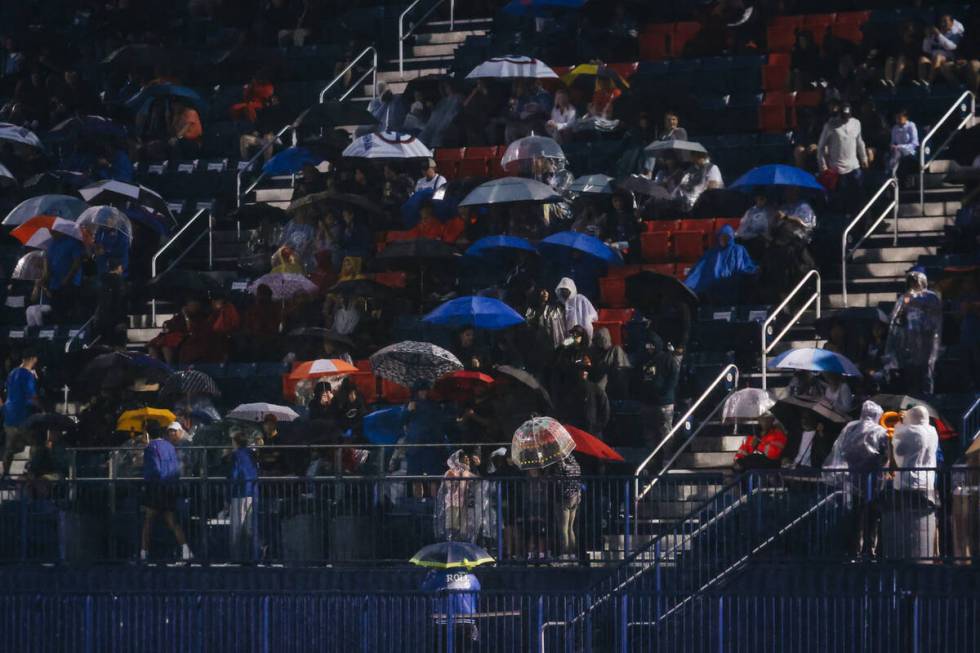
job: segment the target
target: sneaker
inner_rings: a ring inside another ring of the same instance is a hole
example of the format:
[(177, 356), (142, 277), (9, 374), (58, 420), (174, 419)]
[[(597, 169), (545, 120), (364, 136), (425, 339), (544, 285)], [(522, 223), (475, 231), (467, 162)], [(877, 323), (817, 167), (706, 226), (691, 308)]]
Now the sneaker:
[(187, 544), (183, 544), (182, 547), (181, 556), (183, 560), (189, 560), (193, 559), (192, 553)]
[(139, 561), (144, 562), (148, 560), (148, 552), (147, 550), (143, 550), (141, 549), (139, 553)]

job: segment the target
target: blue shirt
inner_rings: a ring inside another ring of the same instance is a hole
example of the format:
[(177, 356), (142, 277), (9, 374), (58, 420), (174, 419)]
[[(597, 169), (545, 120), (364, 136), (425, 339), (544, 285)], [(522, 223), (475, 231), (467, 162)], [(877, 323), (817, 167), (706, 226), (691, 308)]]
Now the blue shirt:
[[(65, 276), (69, 272), (76, 258), (80, 260), (85, 250), (81, 242), (67, 236), (53, 238), (48, 247), (46, 252), (49, 268), (49, 275), (48, 288), (53, 291), (59, 289)], [(69, 285), (80, 286), (82, 275), (80, 264), (74, 274), (69, 280)]]
[(124, 234), (114, 229), (102, 228), (96, 234), (94, 242), (102, 246), (104, 252), (96, 257), (97, 271), (100, 277), (108, 272), (109, 259), (116, 258), (122, 263), (124, 279), (128, 274), (129, 256), (129, 238)]
[(180, 463), (174, 446), (168, 441), (162, 438), (157, 438), (150, 441), (144, 452), (143, 469), (143, 479), (150, 481), (170, 481), (177, 480), (180, 475)]
[(17, 427), (22, 426), (29, 416), (31, 411), (31, 403), (37, 393), (37, 381), (33, 372), (22, 367), (16, 367), (8, 376), (6, 387), (7, 397), (4, 407), (4, 426)]
[(229, 477), (232, 482), (232, 498), (257, 497), (257, 487), (258, 469), (252, 453), (247, 448), (238, 448), (231, 455), (231, 469)]

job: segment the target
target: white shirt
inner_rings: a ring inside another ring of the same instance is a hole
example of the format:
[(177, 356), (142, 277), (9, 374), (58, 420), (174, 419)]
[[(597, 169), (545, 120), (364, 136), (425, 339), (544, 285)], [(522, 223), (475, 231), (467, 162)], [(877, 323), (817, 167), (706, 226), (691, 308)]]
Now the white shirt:
[(415, 191), (417, 192), (421, 190), (428, 189), (437, 190), (446, 184), (447, 182), (446, 178), (441, 175), (437, 174), (430, 180), (424, 176), (417, 181), (415, 187)]
[(860, 164), (867, 164), (868, 159), (864, 141), (861, 134), (861, 122), (852, 117), (842, 123), (832, 120), (825, 124), (821, 133), (818, 144), (818, 162), (821, 171), (831, 168), (840, 174), (848, 174), (859, 168)]
[(951, 59), (955, 58), (955, 52), (964, 35), (964, 27), (959, 21), (954, 20), (951, 29), (947, 32), (940, 32), (935, 35), (931, 35), (926, 37), (923, 42), (923, 49), (924, 53), (931, 56), (942, 55), (947, 59)]
[(555, 125), (555, 129), (560, 130), (565, 128), (570, 124), (575, 121), (576, 113), (574, 106), (568, 105), (565, 109), (561, 109), (556, 105), (552, 110), (550, 119)]

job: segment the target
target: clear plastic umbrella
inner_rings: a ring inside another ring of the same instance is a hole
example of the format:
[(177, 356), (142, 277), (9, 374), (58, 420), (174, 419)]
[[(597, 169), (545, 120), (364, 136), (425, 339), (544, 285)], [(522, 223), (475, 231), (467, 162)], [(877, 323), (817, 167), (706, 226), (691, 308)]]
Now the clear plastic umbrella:
[(515, 432), (512, 439), (512, 458), (521, 469), (538, 469), (546, 467), (559, 461), (571, 453), (575, 448), (575, 443), (572, 437), (561, 423), (550, 417), (533, 417), (521, 425)]
[(566, 157), (560, 145), (553, 139), (549, 137), (532, 135), (513, 141), (507, 148), (501, 159), (501, 166), (509, 172), (513, 172), (522, 167), (529, 167), (535, 159), (556, 159), (564, 161)]
[(745, 388), (731, 394), (726, 400), (723, 407), (723, 422), (734, 422), (740, 420), (753, 420), (757, 419), (769, 411), (775, 403), (773, 399), (767, 391), (759, 388)]
[(44, 277), (46, 266), (45, 253), (39, 249), (28, 253), (21, 257), (17, 262), (12, 273), (11, 278), (17, 280), (32, 281), (36, 281)]
[(95, 206), (85, 209), (75, 222), (80, 228), (93, 234), (93, 235), (101, 229), (110, 229), (124, 234), (132, 243), (132, 225), (127, 216), (120, 210), (110, 206)]

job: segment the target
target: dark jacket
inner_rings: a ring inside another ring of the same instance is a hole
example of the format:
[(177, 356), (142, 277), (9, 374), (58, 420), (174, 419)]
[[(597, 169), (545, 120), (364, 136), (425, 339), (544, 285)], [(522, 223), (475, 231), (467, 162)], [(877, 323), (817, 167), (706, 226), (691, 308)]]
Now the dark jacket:
[(655, 406), (665, 406), (675, 403), (675, 395), (679, 377), (679, 366), (672, 353), (665, 348), (663, 341), (657, 334), (651, 334), (651, 339), (645, 352), (640, 356), (639, 363), (636, 367), (637, 377), (636, 381), (640, 390), (640, 396), (643, 401)]
[(598, 436), (602, 433), (610, 418), (610, 405), (607, 395), (597, 384), (587, 380), (579, 379), (569, 384), (559, 399), (559, 409), (562, 420), (591, 434)]

